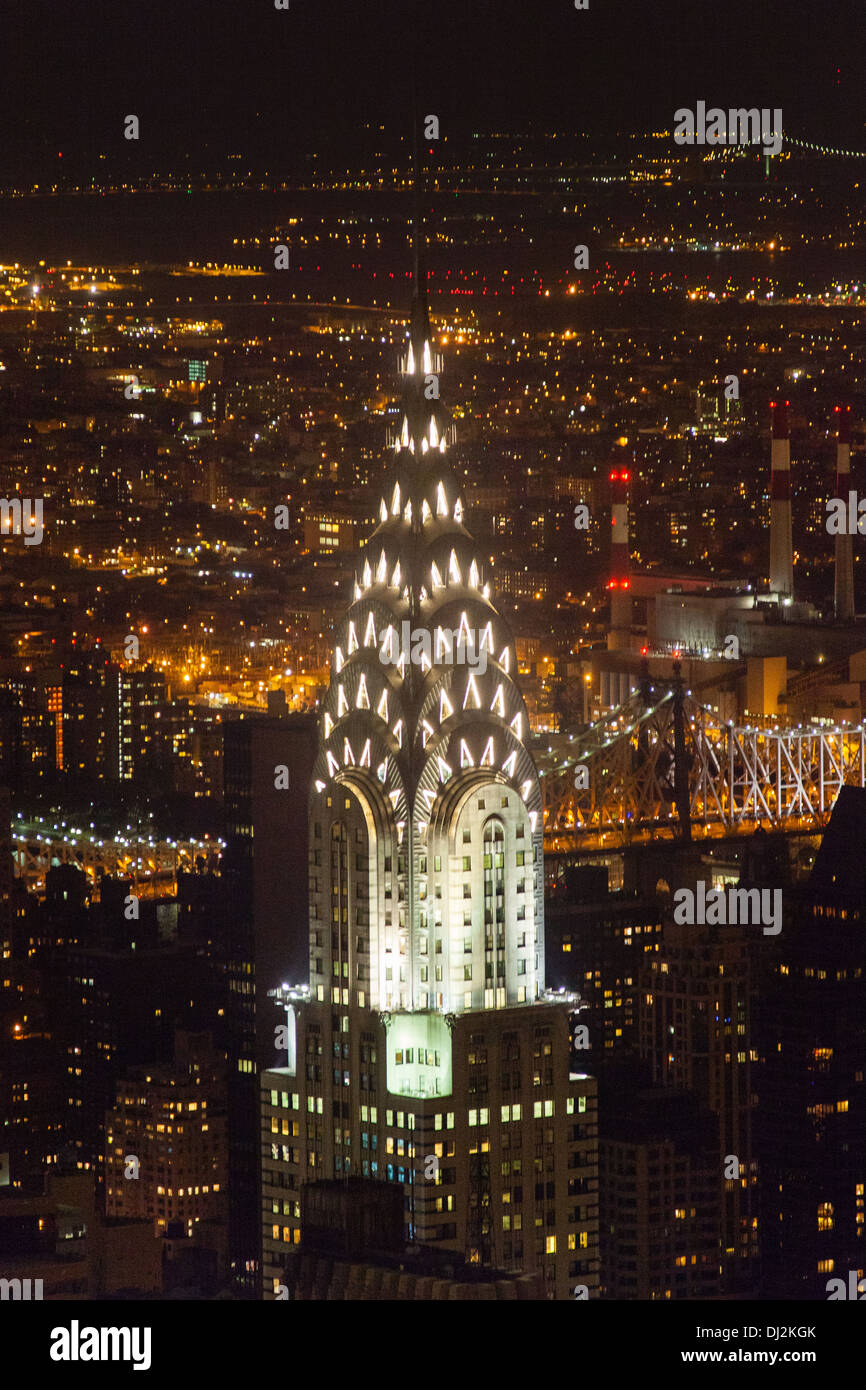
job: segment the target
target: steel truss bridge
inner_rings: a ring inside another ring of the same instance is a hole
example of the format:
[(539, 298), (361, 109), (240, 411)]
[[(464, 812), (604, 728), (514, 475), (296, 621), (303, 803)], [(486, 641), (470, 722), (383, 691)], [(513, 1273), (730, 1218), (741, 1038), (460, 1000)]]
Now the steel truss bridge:
[(11, 844), (15, 876), (23, 879), (29, 889), (43, 890), (48, 869), (61, 864), (71, 864), (84, 872), (91, 886), (97, 886), (101, 875), (131, 879), (135, 893), (144, 896), (174, 891), (179, 873), (195, 871), (197, 858), (203, 857), (209, 868), (215, 867), (215, 860), (224, 846), (221, 841), (158, 841), (144, 834), (129, 832), (124, 836), (102, 839), (87, 831), (68, 831), (40, 824), (36, 825), (18, 821), (12, 823)]
[(656, 839), (725, 838), (758, 830), (820, 833), (844, 784), (866, 787), (866, 727), (817, 724), (790, 726), (771, 720), (739, 727), (725, 722), (682, 689), (680, 682), (663, 690), (646, 681), (629, 701), (579, 735), (550, 737), (548, 752), (534, 752), (542, 781), (546, 854), (557, 855), (586, 850), (608, 850)]

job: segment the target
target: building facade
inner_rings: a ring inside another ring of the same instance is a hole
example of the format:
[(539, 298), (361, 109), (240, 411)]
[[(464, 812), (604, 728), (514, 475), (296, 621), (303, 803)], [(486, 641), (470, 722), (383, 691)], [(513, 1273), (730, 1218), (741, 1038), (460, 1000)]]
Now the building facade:
[(173, 1066), (132, 1069), (118, 1081), (116, 1104), (106, 1115), (105, 1210), (108, 1217), (126, 1217), (152, 1221), (156, 1233), (164, 1234), (172, 1222), (183, 1222), (189, 1236), (201, 1221), (225, 1221), (226, 1211), (228, 1160), (224, 1067), (208, 1034), (194, 1035), (178, 1031)]
[(753, 1118), (756, 1099), (753, 1071), (759, 1055), (754, 1047), (750, 947), (746, 927), (697, 927), (666, 923), (660, 953), (642, 968), (639, 1025), (641, 1052), (651, 1066), (654, 1084), (691, 1091), (718, 1122), (716, 1177), (720, 1195), (721, 1260), (726, 1293), (753, 1289), (759, 1252), (758, 1171), (753, 1139)]

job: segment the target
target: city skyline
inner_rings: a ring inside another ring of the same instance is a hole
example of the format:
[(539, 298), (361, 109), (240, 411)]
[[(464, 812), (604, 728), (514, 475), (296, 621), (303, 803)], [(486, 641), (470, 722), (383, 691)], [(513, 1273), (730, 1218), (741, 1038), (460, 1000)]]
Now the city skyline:
[[(107, 151), (130, 155), (122, 140), (124, 116), (135, 111), (144, 124), (140, 153), (199, 152), (208, 146), (257, 158), (265, 151), (277, 166), (282, 150), (300, 140), (308, 150), (331, 131), (347, 149), (357, 148), (358, 115), (391, 135), (404, 131), (412, 104), (408, 79), (416, 62), (420, 101), (450, 128), (466, 132), (506, 120), (582, 130), (658, 128), (673, 120), (674, 110), (704, 95), (709, 105), (782, 107), (795, 135), (863, 148), (863, 120), (858, 115), (859, 44), (856, 4), (802, 8), (792, 25), (789, 6), (776, 0), (757, 11), (744, 0), (735, 0), (715, 15), (697, 0), (659, 11), (627, 0), (610, 0), (577, 12), (570, 0), (548, 5), (543, 25), (535, 23), (532, 8), (512, 0), (466, 7), (448, 0), (428, 14), (421, 0), (378, 0), (362, 7), (298, 0), (283, 11), (264, 3), (249, 6), (239, 27), (235, 0), (126, 12), (100, 0), (83, 15), (66, 8), (40, 23), (40, 7), (8, 17), (9, 51), (20, 55), (5, 75), (0, 120), (15, 131), (28, 159), (55, 163), (58, 149), (77, 162)], [(393, 78), (379, 89), (365, 75), (377, 63)], [(438, 63), (434, 56), (447, 34), (448, 63)], [(97, 73), (99, 79), (83, 103), (81, 86)], [(15, 149), (8, 146), (3, 160), (15, 160)], [(481, 63), (485, 81), (474, 81)]]
[(859, 31), (853, 5), (814, 10), (640, 6), (616, 0), (527, 5), (269, 0), (118, 12), (100, 1), (85, 15), (14, 14), (0, 118), (15, 135), (0, 157), (0, 1301), (173, 1303), (246, 1302), (579, 1302), (582, 1335), (617, 1310), (641, 1311), (633, 1357), (657, 1345), (656, 1305), (675, 1305), (666, 1361), (734, 1328), (738, 1360), (756, 1358), (775, 1321), (806, 1324), (778, 1359), (830, 1349), (819, 1303), (860, 1297), (866, 1220), (866, 1111), (862, 853), (866, 827), (866, 592), (863, 567), (866, 346)]

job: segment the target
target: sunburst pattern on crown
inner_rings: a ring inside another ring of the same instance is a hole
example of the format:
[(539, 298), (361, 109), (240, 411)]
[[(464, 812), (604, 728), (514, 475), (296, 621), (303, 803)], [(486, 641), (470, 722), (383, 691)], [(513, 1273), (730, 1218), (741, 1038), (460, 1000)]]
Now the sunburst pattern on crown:
[[(394, 460), (379, 502), (379, 524), (368, 543), (355, 576), (353, 601), (336, 632), (330, 684), (321, 716), (321, 750), (314, 773), (317, 790), (346, 778), (384, 796), (401, 844), (409, 824), (420, 834), (453, 798), (452, 780), (497, 780), (511, 784), (528, 809), (533, 835), (541, 833), (541, 794), (534, 763), (524, 744), (529, 729), (526, 708), (515, 682), (516, 658), (511, 632), (492, 602), (481, 556), (464, 523), (464, 502), (447, 454), (452, 430), (436, 398), (442, 362), (433, 348), (425, 295), (417, 292), (403, 365), (404, 391), (400, 422), (393, 440)], [(455, 663), (449, 634), (459, 631), (474, 642), (475, 661)], [(402, 639), (406, 621), (420, 661), (407, 660)], [(420, 631), (428, 633), (429, 661), (425, 656)]]

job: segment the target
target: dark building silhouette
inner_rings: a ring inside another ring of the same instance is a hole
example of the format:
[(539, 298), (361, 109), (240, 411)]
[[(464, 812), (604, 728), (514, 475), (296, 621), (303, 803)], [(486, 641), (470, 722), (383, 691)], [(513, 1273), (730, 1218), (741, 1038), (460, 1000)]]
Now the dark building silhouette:
[(541, 1275), (511, 1275), (476, 1264), (467, 1264), (452, 1253), (429, 1246), (405, 1246), (402, 1203), (400, 1189), (356, 1178), (302, 1184), (301, 1193), (304, 1227), (304, 1243), (288, 1254), (277, 1298), (294, 1301), (427, 1301), (458, 1299), (462, 1301), (541, 1300), (545, 1297)]
[(662, 899), (636, 892), (609, 893), (607, 869), (594, 866), (566, 868), (561, 885), (547, 901), (545, 912), (546, 953), (549, 986), (577, 991), (588, 1006), (581, 1014), (581, 1023), (588, 1026), (590, 1055), (595, 1058), (615, 1053), (618, 1058), (638, 1049), (638, 999), (640, 972), (647, 957), (657, 950), (661, 937)]
[(99, 1170), (104, 1147), (104, 1114), (114, 1103), (117, 1081), (128, 1067), (149, 1062), (171, 1064), (176, 1024), (194, 1029), (201, 1020), (209, 1021), (214, 1012), (212, 969), (193, 943), (177, 941), (175, 904), (164, 901), (141, 901), (139, 919), (127, 917), (130, 883), (102, 879), (101, 901), (89, 910), (86, 928), (75, 943), (44, 952), (44, 996), (50, 1012), (52, 1034), (61, 1070), (66, 1106), (66, 1132), (79, 1162)]
[(602, 1297), (621, 1300), (707, 1299), (718, 1295), (720, 1286), (719, 1232), (721, 1212), (718, 1174), (716, 1121), (690, 1093), (657, 1087), (641, 1088), (636, 1079), (604, 1074), (600, 1077), (599, 1136), (599, 1202)]
[[(715, 1182), (720, 1211), (719, 1252), (728, 1292), (753, 1288), (758, 1252), (757, 1177), (752, 1130), (754, 1098), (753, 1070), (757, 1060), (754, 1039), (750, 956), (752, 927), (679, 925), (666, 922), (659, 952), (642, 968), (640, 999), (641, 1056), (648, 1061), (654, 1085), (690, 1091), (703, 1109), (715, 1118)], [(678, 1195), (680, 1207), (686, 1200)]]
[(308, 835), (307, 804), (316, 749), (316, 718), (272, 714), (240, 718), (225, 724), (224, 763), (226, 846), (222, 867), (223, 916), (222, 963), (226, 996), (226, 1042), (228, 1057), (230, 1174), (229, 1179), (230, 1262), (237, 1283), (252, 1293), (259, 1288), (261, 1243), (258, 1070), (272, 1060), (275, 1020), (268, 994), (287, 978), (307, 977), (308, 963)]
[(54, 685), (49, 691), (37, 675), (3, 675), (0, 679), (0, 778), (9, 786), (30, 788), (46, 783), (51, 779), (56, 767), (56, 714), (51, 707), (56, 703), (60, 688)]
[(866, 790), (845, 786), (837, 799), (808, 883), (794, 900), (761, 983), (761, 1066), (758, 1078), (757, 1130), (762, 1199), (763, 1295), (772, 1298), (826, 1298), (827, 1281), (866, 1268), (863, 1231), (866, 1224), (866, 945), (863, 914), (866, 901)]
[(62, 686), (62, 730), (64, 771), (71, 780), (99, 780), (117, 778), (120, 753), (120, 671), (103, 650), (71, 647), (64, 663)]

